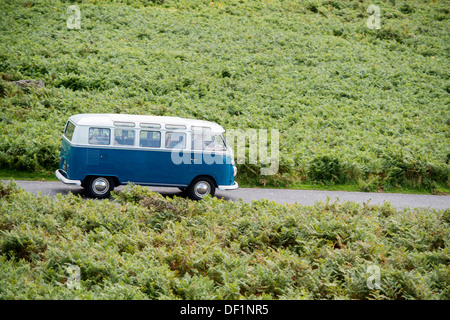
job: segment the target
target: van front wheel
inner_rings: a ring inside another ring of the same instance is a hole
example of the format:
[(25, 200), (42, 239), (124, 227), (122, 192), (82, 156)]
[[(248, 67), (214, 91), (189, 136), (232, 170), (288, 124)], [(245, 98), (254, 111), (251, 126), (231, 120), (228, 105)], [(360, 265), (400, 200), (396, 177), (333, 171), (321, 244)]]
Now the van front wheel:
[(209, 194), (214, 197), (215, 191), (215, 185), (211, 178), (205, 177), (200, 177), (195, 179), (194, 179), (189, 186), (187, 190), (188, 194), (189, 197), (194, 200), (200, 200), (202, 199)]
[(97, 198), (106, 198), (110, 197), (110, 193), (114, 188), (114, 184), (113, 182), (110, 178), (106, 177), (89, 177), (86, 182), (85, 184), (87, 193), (92, 197)]

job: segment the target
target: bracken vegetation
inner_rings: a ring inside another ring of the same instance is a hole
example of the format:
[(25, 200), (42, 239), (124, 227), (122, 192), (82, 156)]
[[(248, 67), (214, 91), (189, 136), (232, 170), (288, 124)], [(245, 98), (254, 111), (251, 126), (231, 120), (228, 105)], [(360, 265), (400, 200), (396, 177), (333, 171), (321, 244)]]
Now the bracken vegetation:
[[(318, 202), (314, 206), (282, 205), (264, 200), (248, 203), (227, 201), (209, 197), (197, 203), (180, 197), (166, 198), (143, 187), (129, 186), (114, 195), (114, 201), (85, 200), (70, 194), (53, 198), (26, 193), (14, 184), (0, 183), (0, 299), (293, 299), (450, 299), (449, 210), (415, 209), (396, 210), (388, 204), (381, 206), (362, 205), (350, 202)], [(78, 290), (67, 286), (70, 277), (69, 266), (76, 266), (81, 270)], [(379, 288), (369, 287), (372, 266), (379, 267)]]
[[(354, 183), (366, 191), (388, 190), (394, 187), (419, 187), (431, 190), (449, 187), (449, 65), (448, 56), (450, 40), (448, 31), (449, 1), (405, 1), (281, 0), (265, 1), (253, 0), (205, 1), (191, 0), (143, 1), (135, 0), (112, 1), (89, 0), (77, 1), (5, 0), (0, 3), (2, 18), (0, 32), (0, 167), (21, 170), (54, 170), (57, 165), (61, 134), (65, 122), (71, 114), (87, 112), (106, 112), (180, 116), (215, 121), (227, 129), (263, 128), (280, 130), (280, 169), (277, 175), (262, 178), (258, 173), (261, 165), (239, 165), (238, 181), (256, 185), (293, 186), (306, 182), (333, 184)], [(68, 5), (77, 4), (81, 11), (81, 30), (67, 29)], [(365, 23), (370, 16), (367, 9), (372, 3), (381, 9), (381, 29), (369, 29)], [(44, 81), (45, 87), (19, 86), (13, 81), (31, 79)]]

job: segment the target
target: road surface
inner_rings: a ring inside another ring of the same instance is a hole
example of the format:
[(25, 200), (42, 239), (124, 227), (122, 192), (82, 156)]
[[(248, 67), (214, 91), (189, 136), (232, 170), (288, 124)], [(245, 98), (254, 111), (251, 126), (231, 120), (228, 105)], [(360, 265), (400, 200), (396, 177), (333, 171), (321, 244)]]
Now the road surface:
[[(216, 191), (216, 197), (235, 201), (241, 199), (245, 202), (249, 202), (263, 198), (278, 203), (298, 203), (304, 205), (312, 205), (317, 201), (327, 201), (328, 196), (333, 201), (337, 199), (341, 202), (352, 201), (359, 203), (365, 203), (381, 205), (385, 202), (389, 202), (395, 207), (400, 209), (408, 207), (413, 208), (421, 207), (439, 209), (446, 209), (450, 207), (450, 196), (438, 195), (428, 195), (385, 193), (348, 192), (344, 191), (319, 191), (309, 190), (246, 188), (241, 188), (231, 191)], [(66, 194), (70, 192), (84, 196), (84, 189), (76, 186), (66, 185), (58, 181), (53, 182), (39, 181), (16, 181), (16, 183), (26, 191), (36, 194), (40, 192), (44, 195), (50, 196), (54, 196), (59, 193)], [(153, 191), (158, 192), (165, 196), (182, 196), (182, 192), (175, 188), (149, 187)], [(121, 190), (124, 186), (120, 186), (114, 190)]]

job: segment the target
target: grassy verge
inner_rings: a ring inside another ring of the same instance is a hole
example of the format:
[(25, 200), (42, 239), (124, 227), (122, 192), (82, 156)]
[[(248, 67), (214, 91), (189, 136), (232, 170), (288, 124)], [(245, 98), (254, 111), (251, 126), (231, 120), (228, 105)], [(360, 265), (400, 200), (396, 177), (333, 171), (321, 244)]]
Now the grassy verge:
[[(362, 205), (350, 202), (319, 202), (312, 206), (282, 205), (264, 200), (249, 203), (225, 201), (209, 197), (197, 203), (183, 198), (165, 198), (144, 188), (131, 186), (114, 195), (114, 201), (83, 200), (70, 194), (53, 198), (26, 193), (13, 184), (7, 185), (0, 183), (0, 299), (443, 299), (450, 299), (449, 246), (450, 210), (411, 209), (397, 210), (388, 204), (381, 206)], [(79, 269), (78, 290), (69, 286), (72, 274), (68, 267)]]
[(0, 169), (0, 180), (23, 180), (36, 181), (40, 180), (51, 181), (56, 181), (57, 179), (55, 176), (54, 171), (41, 170), (37, 172), (25, 171), (16, 170), (12, 169)]
[(239, 183), (239, 188), (263, 188), (286, 189), (309, 190), (334, 191), (362, 192), (396, 193), (415, 194), (450, 195), (450, 188), (443, 186), (438, 185), (433, 189), (422, 187), (424, 186), (416, 187), (393, 187), (386, 190), (385, 189), (369, 190), (364, 190), (357, 184), (337, 184), (329, 185), (321, 183), (309, 183), (305, 182), (294, 184), (288, 184), (287, 186), (283, 187), (273, 185), (260, 185), (242, 182), (244, 183)]

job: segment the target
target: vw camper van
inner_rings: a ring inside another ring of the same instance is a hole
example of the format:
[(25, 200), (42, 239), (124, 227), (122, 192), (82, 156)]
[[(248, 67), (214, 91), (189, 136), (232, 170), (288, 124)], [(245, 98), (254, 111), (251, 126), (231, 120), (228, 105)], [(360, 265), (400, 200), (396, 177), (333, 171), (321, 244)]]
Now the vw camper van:
[(97, 198), (107, 198), (115, 187), (132, 182), (139, 185), (175, 187), (185, 190), (190, 198), (200, 200), (209, 194), (213, 196), (216, 190), (233, 190), (238, 188), (238, 183), (234, 181), (237, 171), (233, 157), (233, 150), (227, 145), (224, 135), (224, 129), (216, 123), (200, 120), (187, 119), (176, 117), (115, 114), (77, 114), (69, 118), (64, 129), (60, 154), (59, 167), (55, 172), (56, 177), (63, 183), (77, 185), (85, 188), (89, 196)]

